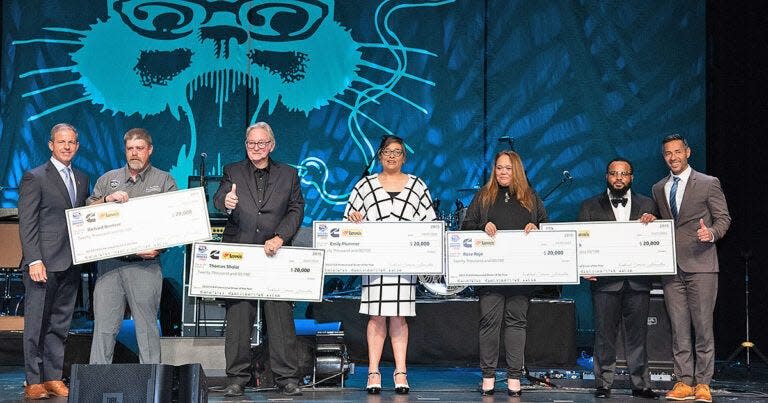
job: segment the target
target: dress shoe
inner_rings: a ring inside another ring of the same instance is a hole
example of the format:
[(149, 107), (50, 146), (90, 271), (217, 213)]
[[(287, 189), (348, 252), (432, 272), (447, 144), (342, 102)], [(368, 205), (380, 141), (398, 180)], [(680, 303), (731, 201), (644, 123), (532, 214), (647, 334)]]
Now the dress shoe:
[(244, 389), (242, 385), (235, 383), (227, 385), (223, 390), (220, 391), (224, 393), (224, 396), (231, 397), (242, 396), (244, 392)]
[(598, 387), (594, 393), (594, 397), (599, 398), (610, 398), (611, 396), (611, 392), (610, 388)]
[(673, 389), (666, 393), (665, 399), (668, 400), (681, 401), (686, 400), (693, 400), (695, 397), (694, 388), (682, 382), (678, 382), (674, 385)]
[[(409, 386), (407, 382), (407, 376), (406, 372), (402, 371), (398, 371), (393, 374), (393, 378), (395, 383), (395, 392), (398, 394), (408, 394), (409, 392)], [(406, 376), (406, 383), (403, 384), (397, 383), (396, 379), (397, 375), (401, 375)]]
[(43, 383), (43, 385), (50, 395), (54, 396), (65, 397), (69, 397), (69, 390), (67, 386), (60, 380), (55, 380), (53, 381), (47, 381)]
[(45, 384), (31, 384), (25, 386), (24, 393), (25, 398), (31, 400), (49, 399), (49, 394), (44, 385)]
[(368, 373), (368, 383), (366, 387), (366, 390), (368, 394), (375, 395), (380, 394), (381, 390), (381, 387), (380, 378), (378, 383), (370, 383), (372, 382), (371, 377), (379, 376), (380, 377), (380, 372), (376, 371), (373, 371)]
[(282, 394), (288, 396), (300, 396), (303, 394), (301, 390), (297, 384), (295, 383), (288, 383), (282, 386)]
[(513, 397), (520, 397), (522, 393), (522, 389), (518, 390), (507, 389), (508, 396)]
[(694, 397), (696, 402), (710, 403), (712, 402), (712, 398), (709, 386), (705, 384), (697, 384), (694, 390)]
[(644, 388), (642, 389), (633, 389), (632, 392), (632, 396), (634, 397), (638, 397), (648, 399), (657, 399), (660, 397), (654, 391), (649, 388)]

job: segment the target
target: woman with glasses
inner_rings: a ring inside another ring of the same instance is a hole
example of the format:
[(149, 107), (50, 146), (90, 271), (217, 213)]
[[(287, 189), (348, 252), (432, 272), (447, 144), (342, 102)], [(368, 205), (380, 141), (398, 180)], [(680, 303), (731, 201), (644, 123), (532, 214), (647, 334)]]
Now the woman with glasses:
[[(475, 289), (480, 301), (479, 346), (480, 364), (483, 376), (481, 390), (483, 396), (492, 395), (495, 387), (495, 374), (498, 361), (500, 333), (503, 324), (507, 366), (507, 391), (510, 396), (520, 396), (521, 392), (520, 380), (524, 363), (524, 349), (525, 345), (529, 296), (532, 290), (532, 286), (485, 286)], [(496, 154), (490, 179), (476, 194), (470, 204), (462, 226), (462, 230), (482, 230), (493, 238), (498, 230), (523, 230), (527, 232), (538, 229), (539, 224), (548, 220), (542, 201), (529, 185), (520, 157), (514, 151), (503, 151)]]
[[(383, 138), (377, 153), (382, 166), (382, 172), (364, 177), (357, 183), (352, 191), (344, 214), (345, 218), (353, 222), (370, 221), (430, 221), (436, 219), (431, 197), (425, 183), (419, 178), (401, 171), (406, 158), (403, 140), (399, 137), (391, 135)], [(369, 394), (378, 394), (381, 390), (381, 375), (379, 371), (379, 365), (385, 340), (387, 335), (387, 319), (389, 319), (389, 331), (395, 363), (394, 380), (396, 394), (407, 394), (409, 390), (406, 374), (406, 357), (408, 338), (407, 316), (415, 316), (416, 276), (410, 275), (401, 275), (377, 276), (363, 276), (360, 313), (370, 316), (367, 328), (367, 337), (369, 360), (368, 382), (366, 389)]]

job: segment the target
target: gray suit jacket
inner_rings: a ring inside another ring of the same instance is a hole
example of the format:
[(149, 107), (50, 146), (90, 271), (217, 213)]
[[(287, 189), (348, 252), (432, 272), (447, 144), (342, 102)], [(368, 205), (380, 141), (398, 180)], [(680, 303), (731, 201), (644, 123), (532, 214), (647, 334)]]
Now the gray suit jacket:
[(214, 206), (225, 213), (224, 198), (231, 189), (233, 183), (237, 184), (238, 205), (230, 214), (222, 236), (222, 242), (254, 244), (262, 244), (276, 235), (280, 235), (286, 245), (290, 245), (301, 224), (304, 214), (304, 199), (300, 189), (298, 174), (296, 168), (270, 160), (269, 176), (264, 200), (259, 204), (256, 195), (256, 184), (252, 164), (248, 159), (225, 166), (223, 176), (214, 198)]
[[(686, 185), (684, 194), (675, 228), (676, 254), (677, 264), (680, 269), (688, 273), (707, 272), (718, 272), (719, 268), (716, 247), (714, 242), (699, 242), (696, 231), (700, 228), (699, 220), (703, 219), (705, 224), (712, 232), (716, 241), (722, 238), (726, 233), (730, 225), (731, 220), (726, 201), (720, 182), (717, 178), (692, 170), (690, 177)], [(663, 187), (670, 178), (669, 175), (653, 185), (652, 192), (660, 217), (666, 219), (672, 219), (671, 211)]]
[[(607, 192), (601, 194), (584, 201), (581, 206), (578, 221), (615, 221), (615, 216)], [(611, 276), (607, 277), (601, 277), (596, 281), (590, 283), (593, 290), (598, 291), (620, 291), (625, 281), (627, 281), (631, 289), (638, 291), (649, 291), (651, 287), (651, 279), (647, 276)], [(630, 220), (638, 220), (643, 213), (657, 214), (655, 212), (656, 208), (653, 200), (637, 193), (631, 192)]]
[(29, 264), (37, 260), (42, 260), (48, 272), (61, 272), (72, 266), (71, 250), (64, 210), (84, 205), (89, 192), (89, 179), (87, 175), (77, 169), (73, 169), (77, 189), (76, 206), (72, 206), (66, 186), (55, 166), (49, 161), (44, 164), (26, 172), (22, 179), (18, 205), (20, 237), (22, 246), (22, 256), (21, 269), (27, 269)]

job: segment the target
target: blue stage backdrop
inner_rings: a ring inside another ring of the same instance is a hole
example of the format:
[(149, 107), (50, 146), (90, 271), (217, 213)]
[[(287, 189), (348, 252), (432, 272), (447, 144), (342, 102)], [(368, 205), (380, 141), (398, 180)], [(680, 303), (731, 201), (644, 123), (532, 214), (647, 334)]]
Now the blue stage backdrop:
[[(552, 220), (574, 220), (580, 201), (604, 189), (604, 163), (617, 154), (635, 161), (635, 189), (648, 195), (651, 184), (665, 173), (659, 142), (663, 135), (677, 131), (687, 136), (695, 148), (691, 164), (704, 170), (705, 72), (705, 4), (702, 0), (602, 1), (429, 0), (4, 0), (2, 4), (0, 187), (16, 188), (24, 171), (44, 162), (50, 155), (47, 145), (48, 131), (57, 122), (70, 122), (80, 129), (81, 149), (74, 164), (95, 177), (124, 163), (122, 135), (129, 127), (146, 127), (155, 137), (154, 165), (171, 172), (183, 187), (196, 171), (201, 151), (209, 155), (206, 175), (219, 175), (224, 164), (243, 158), (244, 128), (260, 119), (271, 123), (278, 138), (274, 158), (298, 167), (307, 201), (305, 226), (315, 219), (339, 219), (351, 188), (365, 169), (377, 170), (374, 152), (382, 134), (395, 133), (405, 138), (409, 153), (405, 169), (423, 177), (447, 214), (457, 199), (467, 205), (475, 187), (483, 183), (493, 153), (509, 145), (498, 138), (509, 135), (524, 160), (531, 183), (541, 195), (550, 192), (568, 170), (574, 179), (552, 193), (546, 204)], [(0, 196), (1, 206), (14, 207), (19, 194), (6, 188)]]

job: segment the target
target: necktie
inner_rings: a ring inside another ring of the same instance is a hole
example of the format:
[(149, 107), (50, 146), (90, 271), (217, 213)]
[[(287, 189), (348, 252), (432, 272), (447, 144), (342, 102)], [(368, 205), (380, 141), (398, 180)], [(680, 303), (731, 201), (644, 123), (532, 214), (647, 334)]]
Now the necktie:
[(681, 177), (673, 176), (673, 183), (670, 190), (669, 199), (669, 203), (672, 214), (675, 221), (677, 221), (678, 215), (678, 208), (676, 198), (677, 190), (679, 181)]
[(72, 173), (71, 168), (67, 167), (63, 170), (66, 178), (65, 183), (70, 199), (72, 207), (76, 207), (76, 193), (72, 177)]
[(614, 207), (618, 207), (619, 203), (620, 204), (624, 207), (625, 207), (628, 201), (628, 198), (624, 197), (625, 198), (612, 198), (611, 201)]

